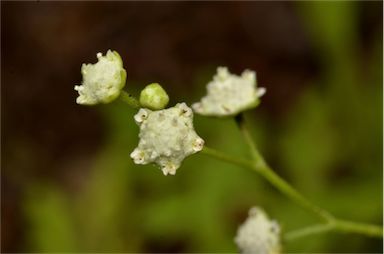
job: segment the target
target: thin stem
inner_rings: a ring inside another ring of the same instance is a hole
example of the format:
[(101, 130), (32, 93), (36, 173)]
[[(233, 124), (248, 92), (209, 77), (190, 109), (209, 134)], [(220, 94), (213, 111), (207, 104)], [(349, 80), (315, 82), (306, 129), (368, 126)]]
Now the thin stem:
[(326, 224), (319, 224), (313, 225), (300, 229), (296, 230), (286, 233), (284, 239), (288, 241), (295, 240), (295, 239), (311, 235), (316, 234), (324, 233), (333, 229), (334, 228), (334, 224), (328, 223)]
[(335, 221), (331, 223), (322, 224), (318, 224), (310, 226), (300, 229), (289, 232), (285, 234), (285, 240), (289, 241), (314, 234), (324, 233), (328, 231), (335, 231), (347, 233), (354, 233), (361, 234), (373, 237), (382, 238), (383, 234), (383, 229), (379, 226), (374, 225), (343, 220), (339, 219), (335, 219)]
[(313, 234), (323, 233), (324, 232), (333, 230), (333, 231), (362, 234), (367, 236), (383, 238), (383, 228), (379, 226), (374, 225), (343, 220), (336, 218), (328, 212), (313, 204), (302, 195), (283, 179), (274, 172), (267, 164), (257, 149), (255, 143), (254, 143), (246, 125), (243, 116), (238, 116), (236, 120), (247, 142), (251, 149), (253, 161), (242, 159), (232, 156), (226, 154), (205, 146), (201, 152), (204, 154), (220, 160), (251, 169), (257, 172), (285, 195), (302, 207), (313, 213), (325, 221), (325, 223), (320, 225), (319, 224), (287, 233), (286, 240), (291, 240)]
[(267, 164), (257, 149), (255, 144), (247, 127), (245, 118), (241, 113), (236, 117), (236, 121), (245, 139), (251, 150), (251, 152), (254, 162), (254, 166), (261, 175), (274, 186), (287, 196), (292, 200), (302, 207), (313, 213), (325, 221), (330, 222), (334, 220), (334, 218), (331, 214), (317, 206), (313, 204), (307, 199), (302, 195), (288, 183), (273, 171)]
[(259, 165), (263, 167), (267, 166), (266, 165), (266, 163), (260, 153), (259, 153), (255, 143), (253, 141), (251, 134), (246, 126), (246, 121), (244, 115), (241, 113), (235, 117), (236, 124), (238, 125), (238, 126), (245, 140), (245, 141), (250, 148), (251, 154), (255, 162)]
[(128, 104), (131, 108), (135, 109), (139, 109), (140, 108), (140, 104), (138, 100), (130, 94), (122, 90), (120, 94), (119, 99)]
[(349, 221), (339, 219), (335, 221), (335, 230), (342, 232), (363, 234), (374, 237), (382, 238), (383, 236), (383, 228), (379, 226), (364, 223), (360, 223)]
[(267, 179), (267, 180), (284, 194), (304, 207), (313, 212), (316, 208), (321, 210), (316, 210), (315, 214), (327, 221), (324, 224), (320, 224), (297, 230), (287, 233), (286, 240), (291, 240), (313, 234), (329, 231), (333, 231), (362, 234), (368, 236), (382, 238), (383, 236), (383, 231), (382, 227), (375, 225), (363, 223), (359, 223), (338, 219), (327, 212), (313, 205), (302, 196), (287, 183), (277, 175), (270, 169), (267, 172), (264, 168), (256, 167), (256, 164), (250, 161), (231, 156), (211, 148), (206, 147), (205, 145), (201, 153), (219, 160), (227, 162), (245, 168), (251, 169), (259, 173)]
[(218, 151), (214, 149), (204, 146), (204, 147), (201, 152), (203, 154), (216, 158), (216, 159), (231, 163), (242, 167), (254, 169), (253, 164), (251, 161), (240, 159), (236, 157), (228, 155), (224, 153)]
[(334, 221), (334, 217), (331, 214), (317, 206), (312, 203), (296, 190), (288, 183), (284, 180), (268, 167), (264, 167), (259, 169), (260, 174), (268, 181), (279, 190), (297, 204), (316, 215), (317, 216), (327, 222)]
[(265, 166), (261, 167), (257, 165), (251, 161), (240, 159), (236, 157), (228, 155), (211, 148), (205, 146), (201, 152), (202, 153), (220, 160), (224, 161), (247, 168), (257, 171), (261, 175), (274, 186), (278, 189), (284, 194), (303, 207), (309, 210), (314, 213), (318, 216), (326, 221), (333, 221), (333, 216), (313, 205), (294, 189), (286, 182), (269, 168)]

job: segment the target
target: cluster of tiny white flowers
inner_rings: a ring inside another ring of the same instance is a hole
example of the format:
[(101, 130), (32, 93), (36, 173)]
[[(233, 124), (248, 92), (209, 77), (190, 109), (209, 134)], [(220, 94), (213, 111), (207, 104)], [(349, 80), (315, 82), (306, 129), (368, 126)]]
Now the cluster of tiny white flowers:
[(239, 248), (242, 253), (272, 254), (277, 254), (281, 252), (280, 239), (280, 228), (277, 222), (269, 220), (265, 212), (261, 209), (257, 207), (254, 207), (250, 209), (248, 218), (246, 220), (239, 228), (237, 234), (235, 238), (235, 242)]
[(81, 70), (83, 78), (82, 85), (76, 86), (74, 88), (79, 94), (76, 100), (77, 104), (92, 105), (100, 103), (108, 103), (115, 99), (119, 96), (121, 89), (124, 87), (126, 78), (126, 72), (123, 68), (123, 63), (118, 53), (114, 51), (108, 50), (107, 54), (104, 57), (101, 52), (97, 54), (98, 62), (95, 64), (83, 64)]
[[(164, 109), (169, 101), (169, 97), (163, 88), (158, 83), (152, 83), (142, 90), (140, 96), (140, 102), (141, 108), (134, 118), (140, 129), (138, 147), (130, 154), (136, 164), (142, 164), (155, 163), (159, 165), (165, 175), (169, 174), (174, 175), (185, 157), (202, 150), (205, 141), (196, 134), (193, 125), (193, 111), (184, 103), (179, 103), (175, 107)], [(256, 88), (256, 72), (245, 70), (240, 77), (229, 73), (226, 67), (219, 67), (213, 79), (207, 86), (207, 95), (191, 107), (199, 114), (211, 116), (229, 116), (234, 115), (242, 111), (256, 106), (259, 102), (259, 98), (265, 93), (265, 88)], [(126, 74), (121, 57), (116, 51), (109, 50), (104, 57), (101, 53), (97, 53), (98, 62), (94, 64), (83, 64), (81, 68), (83, 79), (82, 84), (74, 87), (79, 94), (76, 100), (77, 104), (90, 105), (111, 102), (119, 96), (126, 82)]]
[(159, 165), (164, 175), (170, 174), (174, 175), (185, 157), (202, 150), (205, 141), (199, 137), (196, 133), (193, 126), (193, 111), (184, 103), (180, 103), (175, 106), (170, 108), (156, 111), (142, 108), (134, 117), (135, 121), (140, 127), (140, 132), (139, 136), (140, 140), (137, 148), (131, 153), (131, 157), (136, 164), (142, 164), (155, 163)]
[(258, 105), (260, 97), (266, 92), (266, 88), (256, 88), (256, 74), (254, 71), (246, 70), (239, 76), (230, 73), (226, 67), (218, 67), (217, 72), (212, 81), (207, 84), (207, 95), (202, 98), (200, 102), (194, 103), (192, 107), (196, 113), (203, 115), (220, 117), (225, 116), (232, 116), (244, 110), (252, 108)]

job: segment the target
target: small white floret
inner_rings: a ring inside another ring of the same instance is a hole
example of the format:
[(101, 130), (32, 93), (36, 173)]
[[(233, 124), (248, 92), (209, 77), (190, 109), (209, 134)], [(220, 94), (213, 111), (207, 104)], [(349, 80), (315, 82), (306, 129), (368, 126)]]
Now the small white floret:
[(149, 112), (147, 109), (141, 108), (138, 113), (134, 116), (134, 119), (137, 124), (141, 124), (148, 116), (148, 112)]
[(235, 238), (235, 242), (242, 253), (274, 254), (281, 253), (280, 236), (280, 228), (277, 222), (269, 219), (265, 212), (260, 208), (254, 207), (250, 209), (248, 218), (246, 220), (238, 229), (237, 234)]
[(259, 97), (263, 96), (266, 92), (266, 88), (262, 87), (260, 88), (258, 88), (257, 91), (257, 96)]
[(193, 111), (184, 103), (180, 103), (173, 107), (166, 109), (154, 111), (147, 109), (140, 109), (134, 117), (135, 121), (140, 127), (139, 139), (140, 138), (138, 147), (131, 153), (131, 157), (136, 164), (143, 164), (156, 163), (161, 169), (164, 175), (174, 175), (181, 164), (185, 157), (202, 150), (205, 141), (199, 137), (196, 133), (193, 126)]
[(131, 154), (130, 156), (131, 156), (136, 164), (143, 164), (145, 157), (144, 157), (145, 155), (143, 151), (139, 149), (136, 148)]
[(83, 64), (81, 70), (83, 78), (82, 85), (76, 86), (74, 88), (79, 94), (76, 100), (77, 104), (92, 105), (102, 103), (109, 103), (118, 97), (125, 84), (126, 78), (126, 71), (124, 70), (121, 58), (117, 52), (109, 50), (104, 57), (101, 53), (97, 53), (98, 62), (95, 64)]
[(204, 145), (204, 140), (200, 138), (197, 138), (193, 143), (192, 148), (193, 146), (193, 150), (197, 152), (202, 150)]
[(226, 67), (218, 67), (217, 72), (212, 81), (207, 84), (207, 95), (202, 98), (200, 102), (195, 103), (191, 106), (195, 112), (202, 115), (215, 116), (221, 117), (226, 116), (232, 116), (242, 111), (255, 107), (259, 104), (259, 98), (266, 93), (266, 88), (257, 88), (256, 83), (256, 74), (254, 71), (246, 70), (239, 76), (230, 73)]

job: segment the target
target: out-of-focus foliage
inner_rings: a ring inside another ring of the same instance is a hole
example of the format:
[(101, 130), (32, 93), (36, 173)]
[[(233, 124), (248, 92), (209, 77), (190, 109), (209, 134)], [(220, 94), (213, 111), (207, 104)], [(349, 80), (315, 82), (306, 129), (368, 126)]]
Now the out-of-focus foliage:
[[(160, 170), (151, 165), (141, 166), (134, 165), (129, 156), (137, 144), (138, 128), (133, 120), (134, 111), (119, 101), (108, 105), (98, 106), (93, 109), (101, 112), (107, 133), (103, 147), (92, 158), (87, 179), (78, 191), (69, 191), (53, 183), (34, 179), (27, 188), (22, 207), (24, 217), (29, 227), (25, 229), (26, 251), (48, 252), (237, 252), (233, 240), (238, 226), (243, 222), (250, 207), (259, 206), (280, 222), (283, 232), (296, 229), (316, 222), (315, 218), (289, 201), (255, 173), (199, 154), (187, 158), (175, 176), (163, 176)], [(382, 86), (382, 51), (380, 38), (362, 66), (356, 54), (357, 35), (355, 30), (357, 5), (346, 2), (299, 2), (296, 9), (322, 61), (324, 74), (321, 79), (315, 80), (304, 87), (283, 118), (273, 121), (265, 112), (263, 103), (254, 111), (246, 113), (252, 124), (253, 135), (260, 149), (277, 172), (315, 203), (343, 218), (379, 224), (382, 223)], [(329, 233), (282, 243), (284, 252), (382, 252), (382, 241), (369, 239), (363, 236)], [(205, 139), (207, 145), (236, 156), (249, 157), (249, 153), (233, 119), (212, 119), (195, 115), (195, 127), (198, 134)], [(202, 66), (196, 79), (195, 90), (185, 97), (171, 98), (170, 107), (178, 101), (185, 101), (189, 104), (204, 92), (204, 86), (214, 71), (214, 66)], [(128, 75), (129, 89), (139, 89), (141, 82), (130, 80)], [(271, 83), (266, 96), (276, 92)]]

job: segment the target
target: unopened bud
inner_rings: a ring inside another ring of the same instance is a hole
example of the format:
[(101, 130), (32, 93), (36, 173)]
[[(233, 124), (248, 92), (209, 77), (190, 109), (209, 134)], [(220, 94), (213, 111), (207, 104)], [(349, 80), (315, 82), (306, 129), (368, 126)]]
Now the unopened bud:
[(164, 89), (157, 83), (153, 83), (149, 85), (148, 85), (141, 91), (140, 98), (140, 102), (141, 106), (152, 110), (159, 110), (164, 109), (167, 105), (169, 101), (169, 97)]

